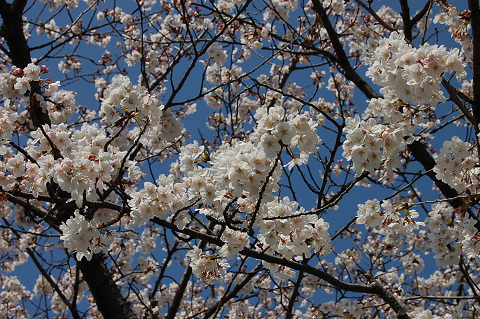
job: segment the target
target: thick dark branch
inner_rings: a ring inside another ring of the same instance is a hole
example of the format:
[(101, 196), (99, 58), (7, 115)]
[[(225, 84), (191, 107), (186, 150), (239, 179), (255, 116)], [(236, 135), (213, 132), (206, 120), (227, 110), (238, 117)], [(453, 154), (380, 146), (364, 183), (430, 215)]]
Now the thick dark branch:
[(286, 319), (292, 319), (293, 317), (293, 313), (295, 302), (296, 302), (299, 295), (299, 291), (304, 275), (302, 271), (300, 271), (294, 285), (292, 295), (290, 296), (288, 306), (286, 310)]
[(455, 104), (466, 118), (469, 121), (474, 125), (475, 124), (475, 120), (473, 116), (470, 111), (466, 108), (465, 104), (460, 99), (460, 97), (464, 99), (465, 99), (466, 97), (468, 102), (472, 103), (472, 101), (465, 96), (459, 96), (464, 93), (461, 92), (450, 84), (447, 80), (443, 79), (442, 80), (442, 84), (445, 88), (449, 94), (449, 99), (455, 103)]
[(185, 270), (177, 290), (170, 306), (167, 314), (165, 318), (168, 319), (174, 319), (178, 310), (179, 307), (185, 291), (188, 283), (192, 274), (192, 269), (189, 265)]
[(404, 31), (405, 39), (409, 41), (410, 43), (412, 40), (412, 29), (413, 25), (410, 16), (410, 9), (407, 0), (400, 0), (401, 8), (402, 9), (401, 14), (403, 20), (404, 26)]
[[(108, 270), (102, 257), (98, 255), (94, 255), (91, 261), (82, 260), (78, 262), (78, 266), (82, 273), (85, 281), (88, 285), (93, 295), (98, 308), (102, 313), (105, 318), (123, 318), (127, 319), (136, 318), (126, 300), (121, 294), (119, 289), (115, 284)], [(52, 227), (59, 231), (60, 220), (51, 213), (47, 211), (42, 207), (35, 206), (11, 194), (7, 193), (7, 199), (13, 203), (19, 205), (32, 212), (43, 219)]]
[(88, 285), (93, 296), (96, 304), (105, 319), (137, 319), (130, 306), (126, 301), (124, 297), (122, 296), (118, 287), (113, 280), (106, 265), (102, 254), (95, 254), (90, 261), (84, 259), (77, 261), (77, 265), (82, 272), (83, 278)]
[(426, 171), (426, 175), (430, 177), (445, 197), (449, 199), (449, 203), (454, 207), (459, 207), (464, 204), (463, 200), (458, 198), (458, 192), (442, 181), (437, 178), (436, 173), (432, 170), (435, 166), (435, 161), (428, 151), (426, 149), (425, 145), (419, 141), (413, 141), (408, 147), (415, 159), (422, 164)]
[(45, 220), (50, 226), (59, 231), (60, 223), (57, 218), (43, 207), (35, 206), (31, 204), (28, 200), (24, 200), (16, 196), (9, 193), (6, 193), (8, 201), (14, 204), (18, 205), (22, 207), (26, 210), (41, 218), (41, 220)]
[(478, 126), (480, 123), (480, 9), (478, 0), (469, 0), (468, 3), (471, 14), (472, 40), (473, 50), (472, 67), (473, 93), (473, 98), (472, 105), (473, 113), (475, 120), (474, 124), (477, 132), (478, 132)]
[[(10, 4), (3, 0), (0, 3), (0, 15), (3, 21), (0, 30), (0, 34), (5, 40), (8, 46), (8, 50), (6, 53), (16, 67), (24, 69), (31, 61), (30, 49), (24, 36), (23, 29), (23, 17), (22, 19), (23, 10), (28, 0), (18, 0)], [(29, 94), (30, 102), (29, 110), (33, 124), (37, 128), (45, 124), (51, 124), (48, 114), (41, 109), (40, 102), (36, 99), (35, 94), (41, 94), (40, 85), (36, 82), (32, 82)]]
[(378, 98), (381, 96), (373, 90), (363, 78), (359, 76), (357, 72), (353, 69), (348, 60), (348, 58), (340, 41), (338, 35), (334, 29), (330, 21), (325, 9), (322, 5), (319, 0), (312, 0), (314, 10), (320, 18), (327, 33), (337, 56), (336, 64), (338, 69), (344, 74), (346, 78), (353, 82), (368, 98)]
[(422, 164), (426, 171), (426, 175), (430, 177), (435, 184), (439, 189), (442, 194), (447, 198), (451, 206), (455, 208), (461, 208), (466, 210), (470, 217), (477, 221), (476, 227), (480, 232), (480, 221), (478, 221), (476, 217), (470, 209), (468, 209), (464, 199), (460, 198), (458, 192), (447, 184), (437, 178), (436, 173), (432, 170), (435, 166), (435, 161), (428, 151), (425, 145), (419, 141), (415, 141), (408, 145), (410, 151), (416, 160)]
[(429, 0), (427, 0), (424, 7), (423, 7), (421, 11), (420, 11), (411, 19), (411, 23), (414, 24), (421, 20), (422, 19), (428, 11), (431, 5), (431, 1)]
[(23, 20), (22, 18), (23, 10), (28, 0), (15, 1), (11, 4), (9, 4), (3, 0), (0, 3), (0, 12), (3, 22), (0, 32), (0, 35), (3, 36), (9, 48), (7, 54), (10, 58), (15, 66), (22, 68), (26, 67), (31, 62), (30, 51), (23, 33)]
[(371, 284), (366, 285), (346, 283), (327, 273), (319, 269), (313, 267), (307, 264), (303, 264), (298, 262), (289, 260), (275, 256), (270, 255), (250, 249), (246, 248), (239, 252), (244, 255), (266, 261), (270, 263), (281, 265), (315, 276), (329, 283), (337, 289), (342, 290), (376, 295), (389, 304), (396, 313), (398, 319), (405, 319), (410, 318), (398, 300), (390, 293), (386, 290), (377, 282), (373, 279)]

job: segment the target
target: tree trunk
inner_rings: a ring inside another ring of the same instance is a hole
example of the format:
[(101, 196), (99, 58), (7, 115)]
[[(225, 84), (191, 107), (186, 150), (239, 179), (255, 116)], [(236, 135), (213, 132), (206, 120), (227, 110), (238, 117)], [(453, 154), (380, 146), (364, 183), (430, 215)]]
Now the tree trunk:
[[(86, 281), (98, 307), (104, 318), (120, 319), (121, 318), (136, 318), (127, 301), (121, 294), (119, 289), (116, 285), (108, 271), (107, 267), (102, 255), (94, 255), (91, 261), (82, 260), (77, 262), (79, 268), (82, 272), (84, 280)], [(19, 68), (25, 68), (31, 61), (30, 49), (24, 36), (23, 31), (23, 23), (22, 14), (28, 0), (16, 0), (9, 4), (4, 0), (0, 0), (0, 13), (3, 23), (0, 29), (0, 34), (5, 40), (8, 46), (8, 52), (6, 52), (15, 66)], [(51, 124), (48, 114), (41, 109), (32, 93), (41, 93), (38, 83), (32, 86), (31, 99), (29, 110), (35, 128)], [(61, 223), (57, 220), (55, 224)]]
[(83, 259), (76, 262), (83, 275), (83, 278), (88, 285), (98, 308), (105, 319), (123, 319), (121, 318), (130, 319), (137, 318), (126, 299), (122, 296), (118, 287), (113, 280), (111, 275), (109, 272), (103, 259), (103, 255), (95, 254), (90, 261)]

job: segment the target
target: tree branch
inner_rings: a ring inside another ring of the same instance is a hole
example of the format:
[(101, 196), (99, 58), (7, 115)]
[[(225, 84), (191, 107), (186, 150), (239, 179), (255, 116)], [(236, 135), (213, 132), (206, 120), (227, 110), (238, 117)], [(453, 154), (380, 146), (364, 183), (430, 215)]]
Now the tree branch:
[(320, 18), (327, 33), (337, 56), (336, 64), (340, 71), (344, 74), (346, 78), (355, 83), (358, 88), (369, 98), (378, 98), (381, 96), (373, 90), (363, 78), (359, 76), (357, 72), (352, 68), (345, 53), (343, 46), (340, 41), (338, 35), (334, 29), (324, 8), (319, 0), (312, 0), (314, 10)]
[(263, 267), (261, 263), (259, 263), (243, 280), (243, 281), (239, 283), (225, 295), (221, 299), (216, 302), (208, 309), (203, 318), (207, 319), (214, 315), (222, 306), (237, 295), (253, 278)]
[(105, 319), (118, 319), (122, 318), (127, 319), (137, 319), (130, 306), (120, 292), (118, 287), (113, 280), (104, 260), (104, 254), (94, 254), (89, 262), (83, 258), (77, 261), (77, 265), (82, 272), (83, 278), (88, 285), (93, 296), (96, 304)]
[[(472, 41), (473, 51), (472, 64), (471, 62), (472, 70), (473, 92), (472, 110), (475, 121), (473, 124), (475, 128), (475, 132), (478, 133), (479, 129), (478, 125), (480, 124), (480, 9), (478, 0), (469, 0), (468, 3), (471, 14)], [(478, 136), (477, 141), (478, 143)]]
[[(78, 265), (81, 270), (99, 309), (105, 318), (135, 318), (135, 316), (126, 300), (121, 294), (119, 288), (115, 285), (101, 256), (94, 255), (90, 262), (84, 260), (78, 261)], [(24, 36), (23, 31), (23, 20), (22, 16), (27, 0), (16, 0), (12, 4), (8, 4), (5, 0), (0, 0), (0, 15), (3, 21), (0, 32), (0, 35), (3, 36), (8, 46), (8, 56), (12, 59), (12, 63), (19, 68), (25, 68), (31, 61), (30, 49)], [(36, 128), (51, 124), (49, 116), (41, 107), (39, 102), (35, 96), (37, 94), (41, 94), (41, 89), (38, 82), (32, 82), (31, 85), (29, 109), (33, 123)], [(20, 200), (12, 195), (7, 194), (9, 200), (33, 211), (57, 230), (61, 222), (54, 216), (26, 202)]]
[[(5, 0), (0, 1), (0, 15), (3, 21), (3, 23), (0, 28), (0, 34), (5, 40), (8, 46), (8, 51), (6, 53), (12, 61), (13, 65), (19, 68), (24, 68), (31, 62), (30, 49), (24, 36), (23, 29), (23, 10), (28, 0), (18, 0), (9, 5)], [(31, 85), (29, 109), (34, 126), (37, 128), (45, 124), (50, 124), (50, 120), (48, 114), (41, 109), (39, 101), (35, 98), (35, 94), (41, 94), (40, 85), (36, 82), (32, 82)]]
[[(381, 96), (372, 89), (358, 74), (351, 66), (348, 60), (342, 45), (339, 40), (338, 35), (333, 28), (324, 8), (318, 0), (312, 0), (315, 10), (321, 19), (324, 26), (327, 31), (333, 47), (338, 57), (337, 62), (340, 65), (339, 70), (343, 73), (346, 78), (355, 83), (360, 90), (369, 98), (381, 98)], [(415, 159), (423, 165), (428, 175), (437, 186), (443, 195), (448, 198), (451, 205), (455, 208), (466, 207), (464, 200), (458, 197), (458, 192), (437, 178), (433, 170), (435, 162), (424, 144), (418, 141), (415, 141), (408, 146)], [(470, 8), (474, 8), (476, 13), (475, 25), (477, 27), (473, 36), (477, 41), (477, 60), (474, 59), (474, 65), (480, 66), (480, 12), (478, 0), (469, 0)], [(473, 112), (475, 119), (475, 125), (480, 121), (480, 70), (477, 66), (477, 71), (476, 75), (478, 79), (475, 83), (475, 71), (474, 74), (474, 91)], [(476, 227), (480, 230), (480, 221), (477, 221)], [(408, 6), (404, 9), (403, 14), (407, 13)], [(469, 211), (470, 216), (476, 219), (471, 211)], [(472, 16), (475, 15), (472, 11)], [(472, 24), (472, 29), (475, 29)]]
[[(282, 265), (317, 277), (329, 283), (337, 289), (347, 291), (374, 294), (378, 296), (392, 307), (392, 308), (397, 314), (398, 318), (403, 319), (409, 318), (399, 301), (390, 293), (373, 280), (371, 284), (367, 285), (346, 283), (329, 274), (326, 272), (306, 264), (271, 255), (248, 248), (243, 248), (239, 253), (242, 255), (254, 258), (278, 265)], [(215, 236), (205, 234), (188, 228), (180, 229), (175, 225), (165, 220), (161, 219), (155, 217), (152, 221), (157, 224), (170, 229), (173, 231), (191, 236), (193, 238), (197, 238), (210, 243), (214, 244), (218, 246), (222, 246), (223, 242)]]

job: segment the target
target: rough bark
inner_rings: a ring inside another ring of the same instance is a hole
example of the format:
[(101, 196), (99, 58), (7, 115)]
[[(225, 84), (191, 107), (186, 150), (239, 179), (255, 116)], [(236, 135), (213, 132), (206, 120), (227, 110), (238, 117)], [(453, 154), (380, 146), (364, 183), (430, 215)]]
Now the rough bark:
[(26, 4), (27, 4), (27, 0), (17, 0), (10, 4), (3, 0), (0, 0), (0, 12), (3, 22), (1, 29), (1, 35), (5, 40), (8, 46), (8, 50), (7, 54), (12, 61), (12, 64), (20, 68), (24, 68), (31, 62), (30, 49), (24, 36), (23, 31), (23, 25), (22, 14)]
[(473, 89), (473, 94), (472, 109), (475, 120), (473, 124), (477, 126), (477, 129), (480, 122), (480, 8), (478, 0), (469, 0), (468, 3), (471, 14), (472, 39), (473, 49), (472, 67)]
[(77, 264), (83, 275), (83, 278), (88, 285), (97, 306), (105, 319), (116, 319), (121, 318), (130, 319), (137, 318), (130, 306), (120, 292), (107, 268), (102, 255), (95, 254), (90, 261), (83, 259), (77, 262)]

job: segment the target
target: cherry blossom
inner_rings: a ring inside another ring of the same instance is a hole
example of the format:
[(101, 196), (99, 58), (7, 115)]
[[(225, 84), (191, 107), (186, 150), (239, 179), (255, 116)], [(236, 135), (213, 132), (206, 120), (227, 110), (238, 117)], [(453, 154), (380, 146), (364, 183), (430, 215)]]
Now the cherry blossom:
[(5, 317), (140, 318), (320, 318), (452, 318), (475, 317), (478, 313), (480, 242), (478, 178), (480, 128), (478, 106), (478, 2), (453, 5), (453, 1), (429, 1), (425, 4), (330, 0), (200, 1), (143, 0), (130, 3), (87, 0), (14, 1), (0, 3), (2, 17), (0, 79), (0, 287), (0, 309)]

